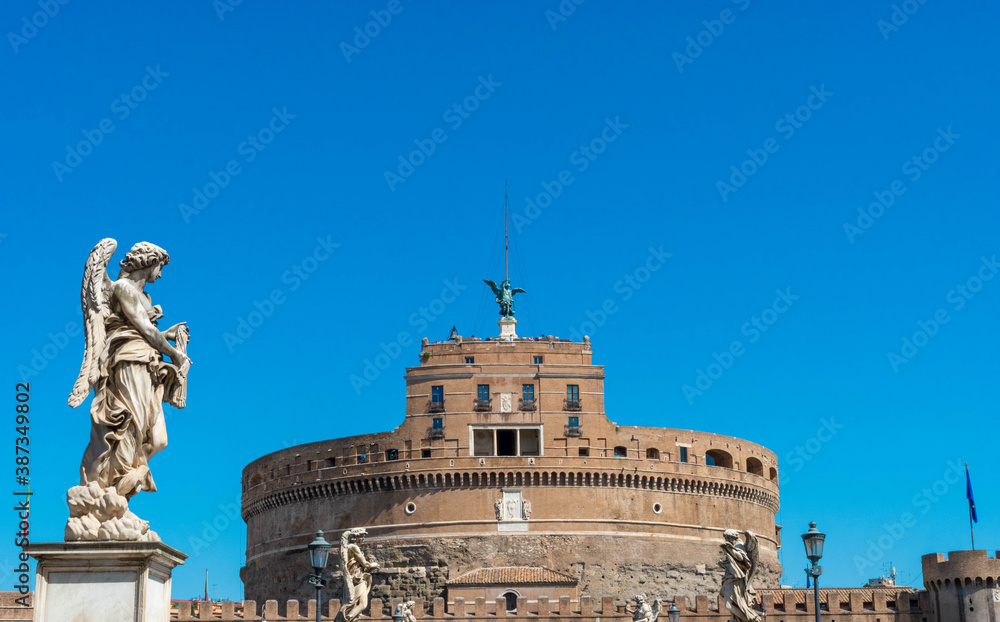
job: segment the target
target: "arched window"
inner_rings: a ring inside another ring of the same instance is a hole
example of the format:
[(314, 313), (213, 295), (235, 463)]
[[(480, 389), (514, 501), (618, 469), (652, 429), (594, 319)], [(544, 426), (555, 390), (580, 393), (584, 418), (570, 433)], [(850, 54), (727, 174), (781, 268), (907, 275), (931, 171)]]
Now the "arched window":
[(778, 481), (778, 472), (776, 468), (772, 467), (769, 470), (769, 479), (773, 482), (777, 483)]
[(614, 457), (628, 457), (628, 451), (626, 447), (622, 446), (615, 446), (614, 449)]
[(506, 600), (506, 610), (510, 612), (515, 612), (517, 608), (517, 600), (520, 596), (515, 590), (509, 590), (500, 595)]
[(746, 471), (753, 474), (763, 477), (763, 466), (760, 460), (751, 457), (746, 459)]
[(654, 448), (646, 448), (646, 458), (653, 460), (660, 460), (660, 453), (658, 449)]
[(705, 455), (707, 465), (728, 468), (732, 468), (733, 464), (732, 456), (726, 452), (719, 450), (709, 450)]

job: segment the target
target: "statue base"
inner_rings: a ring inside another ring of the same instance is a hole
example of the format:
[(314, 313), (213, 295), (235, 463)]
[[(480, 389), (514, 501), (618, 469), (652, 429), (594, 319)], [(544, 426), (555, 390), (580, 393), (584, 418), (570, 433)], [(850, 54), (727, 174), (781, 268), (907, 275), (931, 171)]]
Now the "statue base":
[(501, 334), (500, 336), (501, 340), (512, 340), (517, 338), (515, 331), (517, 321), (512, 317), (504, 317), (499, 320), (498, 324), (501, 329)]
[(160, 542), (133, 542), (115, 541), (93, 542), (78, 541), (59, 543), (33, 543), (23, 548), (26, 553), (37, 560), (33, 622), (168, 622), (170, 617), (171, 572), (173, 568), (183, 564), (188, 555)]

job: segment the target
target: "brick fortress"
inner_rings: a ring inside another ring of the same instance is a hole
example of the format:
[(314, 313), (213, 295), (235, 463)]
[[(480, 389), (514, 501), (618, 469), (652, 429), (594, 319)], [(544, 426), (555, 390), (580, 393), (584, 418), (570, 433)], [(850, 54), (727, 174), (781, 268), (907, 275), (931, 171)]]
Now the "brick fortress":
[[(506, 600), (512, 609), (519, 598), (570, 597), (575, 608), (579, 595), (631, 595), (637, 591), (694, 597), (718, 592), (722, 572), (716, 567), (724, 528), (753, 530), (760, 542), (760, 566), (755, 583), (759, 588), (777, 588), (781, 573), (777, 552), (781, 542), (775, 516), (779, 506), (776, 455), (761, 445), (721, 434), (666, 428), (619, 426), (605, 415), (604, 367), (593, 363), (589, 338), (577, 343), (552, 337), (537, 339), (515, 337), (511, 318), (500, 339), (465, 339), (456, 335), (443, 343), (422, 342), (419, 366), (406, 369), (405, 419), (395, 430), (300, 445), (263, 456), (243, 469), (242, 515), (247, 524), (247, 562), (241, 573), (248, 600), (307, 600), (314, 595), (306, 580), (306, 546), (321, 528), (333, 542), (345, 528), (365, 526), (369, 534), (363, 548), (382, 564), (372, 595), (386, 603), (404, 597), (431, 602), (436, 598)], [(335, 572), (329, 596), (340, 595), (339, 572)], [(521, 574), (484, 571), (516, 566)], [(531, 578), (511, 583), (507, 577)]]

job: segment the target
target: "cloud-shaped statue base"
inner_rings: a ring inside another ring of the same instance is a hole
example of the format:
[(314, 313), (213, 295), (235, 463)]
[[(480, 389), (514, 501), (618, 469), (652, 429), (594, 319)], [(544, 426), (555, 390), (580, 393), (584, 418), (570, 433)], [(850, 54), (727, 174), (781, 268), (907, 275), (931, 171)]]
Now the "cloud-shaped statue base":
[(148, 521), (143, 520), (128, 510), (128, 502), (126, 498), (118, 494), (114, 488), (103, 489), (94, 481), (85, 486), (76, 486), (69, 489), (67, 498), (70, 514), (65, 530), (65, 541), (119, 541), (160, 542), (159, 536), (149, 529)]

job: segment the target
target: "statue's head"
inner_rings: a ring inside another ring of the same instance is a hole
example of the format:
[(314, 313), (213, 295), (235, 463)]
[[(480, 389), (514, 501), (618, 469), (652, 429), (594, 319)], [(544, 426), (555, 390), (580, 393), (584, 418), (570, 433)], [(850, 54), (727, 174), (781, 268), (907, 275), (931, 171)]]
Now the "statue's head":
[(350, 530), (350, 539), (352, 542), (359, 543), (364, 539), (367, 534), (366, 529), (362, 528), (355, 528)]
[(726, 529), (724, 532), (724, 537), (726, 541), (732, 544), (739, 540), (739, 534), (736, 530), (732, 529)]
[(159, 278), (162, 267), (169, 263), (170, 258), (168, 253), (163, 249), (153, 244), (146, 242), (140, 242), (134, 245), (119, 264), (123, 274), (131, 274), (149, 268), (148, 282), (153, 282)]
[(411, 601), (406, 601), (406, 606), (409, 608), (411, 608), (415, 606), (415, 601), (409, 600)]
[(646, 601), (646, 596), (643, 594), (639, 594), (635, 596), (635, 600), (637, 604), (644, 604)]
[(509, 279), (505, 279), (501, 284), (501, 288), (505, 289), (509, 289), (511, 284), (510, 283)]

